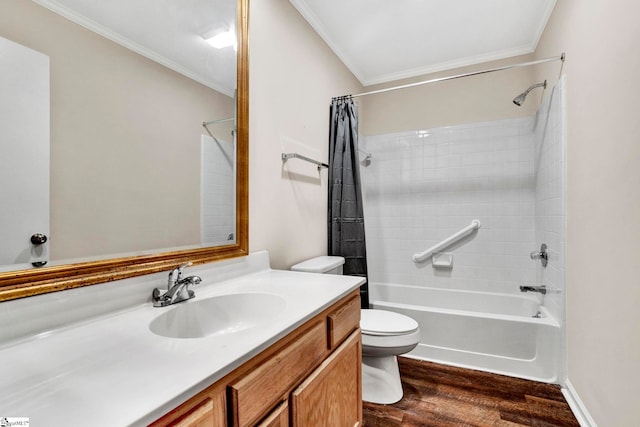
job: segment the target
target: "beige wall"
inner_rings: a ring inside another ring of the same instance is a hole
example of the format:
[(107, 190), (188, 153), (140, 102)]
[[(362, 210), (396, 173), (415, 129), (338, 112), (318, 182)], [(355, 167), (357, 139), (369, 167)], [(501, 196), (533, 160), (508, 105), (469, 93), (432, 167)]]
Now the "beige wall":
[(293, 264), (306, 258), (326, 254), (327, 170), (318, 171), (314, 165), (293, 158), (284, 165), (279, 157), (282, 151), (293, 151), (327, 162), (328, 146), (329, 105), (331, 97), (362, 90), (359, 83), (287, 0), (256, 0), (251, 2), (250, 21), (250, 251), (269, 249), (273, 268), (288, 268)]
[(566, 52), (567, 58), (564, 69), (567, 75), (568, 130), (567, 175), (568, 210), (567, 281), (568, 377), (598, 425), (602, 427), (637, 427), (640, 417), (640, 285), (640, 121), (638, 101), (640, 93), (640, 26), (637, 21), (640, 11), (640, 3), (629, 0), (618, 0), (610, 2), (563, 0), (558, 2), (537, 49), (536, 55), (542, 57)]
[[(535, 82), (534, 70), (531, 66), (447, 81), (358, 98), (359, 105), (364, 105), (366, 113), (362, 117), (360, 130), (363, 135), (372, 135), (414, 130), (526, 116), (534, 114), (541, 100), (542, 91), (539, 90), (530, 94), (521, 108), (512, 103), (513, 98)], [(431, 74), (381, 85), (366, 87), (367, 91), (471, 72), (532, 60), (532, 54)]]
[[(640, 261), (640, 198), (637, 191), (640, 180), (640, 123), (637, 104), (640, 72), (640, 28), (635, 21), (640, 12), (640, 6), (633, 1), (591, 2), (565, 0), (558, 2), (536, 53), (537, 59), (567, 52), (568, 106), (568, 377), (600, 426), (634, 426), (639, 418), (637, 385), (640, 381)], [(328, 103), (331, 96), (361, 91), (357, 83), (286, 1), (268, 0), (251, 2), (251, 250), (270, 249), (275, 267), (284, 268), (306, 257), (325, 253), (326, 171), (318, 175), (312, 165), (296, 167), (297, 175), (289, 174), (278, 158), (283, 147), (297, 146), (326, 160)], [(510, 100), (530, 84), (548, 78), (551, 83), (558, 77), (559, 63), (546, 67), (501, 73), (425, 88), (425, 92), (406, 95), (396, 92), (392, 96), (360, 100), (365, 108), (361, 131), (370, 134), (532, 114), (540, 94), (527, 98), (526, 110), (513, 107)], [(383, 104), (406, 104), (407, 109), (389, 112)], [(466, 101), (457, 102), (452, 92)]]
[(233, 100), (122, 47), (65, 19), (29, 1), (21, 0), (1, 0), (0, 5), (0, 35), (50, 56), (51, 96), (51, 258), (55, 260), (196, 244), (200, 243), (200, 136), (203, 132), (201, 122), (231, 116), (234, 110)]

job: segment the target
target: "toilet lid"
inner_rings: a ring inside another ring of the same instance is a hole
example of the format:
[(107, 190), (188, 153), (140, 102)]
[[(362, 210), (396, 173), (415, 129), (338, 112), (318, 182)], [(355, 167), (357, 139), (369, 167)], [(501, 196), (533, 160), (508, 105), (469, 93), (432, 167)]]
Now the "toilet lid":
[(363, 333), (370, 335), (395, 335), (406, 334), (414, 332), (418, 329), (418, 323), (413, 319), (407, 316), (397, 313), (389, 311), (376, 309), (361, 309), (361, 315), (360, 326)]

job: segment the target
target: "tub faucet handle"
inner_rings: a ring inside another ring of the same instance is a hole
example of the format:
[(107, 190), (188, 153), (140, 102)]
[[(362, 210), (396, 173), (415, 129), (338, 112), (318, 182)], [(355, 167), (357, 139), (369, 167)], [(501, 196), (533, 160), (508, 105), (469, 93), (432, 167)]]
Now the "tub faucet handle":
[(545, 243), (541, 243), (540, 251), (532, 251), (530, 254), (530, 258), (534, 260), (539, 258), (543, 267), (546, 267), (548, 262), (548, 257), (547, 246)]

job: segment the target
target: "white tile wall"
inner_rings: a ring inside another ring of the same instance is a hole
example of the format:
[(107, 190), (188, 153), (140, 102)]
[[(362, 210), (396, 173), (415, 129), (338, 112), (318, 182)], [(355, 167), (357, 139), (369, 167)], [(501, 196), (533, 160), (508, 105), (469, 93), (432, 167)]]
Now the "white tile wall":
[[(361, 166), (365, 209), (369, 279), (374, 282), (507, 293), (519, 293), (520, 284), (545, 284), (554, 291), (546, 296), (545, 302), (560, 321), (564, 318), (564, 245), (565, 239), (564, 122), (564, 91), (561, 84), (546, 101), (537, 117), (505, 120), (391, 134), (361, 137), (362, 147), (372, 153), (371, 163)], [(474, 219), (480, 220), (482, 227), (476, 234), (446, 249), (454, 254), (453, 268), (436, 270), (429, 261), (419, 264), (412, 263), (411, 255), (426, 249), (470, 223)], [(551, 258), (547, 268), (543, 270), (539, 262), (530, 259), (529, 252), (538, 249), (543, 240), (548, 245)]]
[[(209, 136), (202, 135), (201, 145), (202, 143), (201, 188), (202, 193), (201, 200), (201, 238), (203, 244), (221, 244), (230, 243), (235, 240), (235, 189), (234, 150), (233, 143), (219, 138), (215, 140)], [(229, 241), (228, 236), (234, 232), (234, 240)]]
[(546, 268), (542, 268), (540, 264), (536, 264), (536, 284), (547, 286), (549, 292), (545, 298), (545, 304), (558, 320), (564, 321), (565, 313), (565, 260), (566, 228), (565, 203), (565, 122), (565, 78), (563, 78), (545, 99), (538, 113), (534, 142), (535, 175), (536, 179), (536, 197), (535, 208), (536, 229), (535, 238), (537, 247), (544, 242), (548, 247), (549, 261)]
[[(535, 272), (528, 254), (534, 247), (535, 233), (534, 118), (524, 118), (366, 137), (362, 138), (365, 148), (373, 154), (371, 165), (362, 168), (369, 273), (371, 281), (496, 292), (519, 293), (518, 285), (535, 283)], [(434, 269), (429, 262), (414, 265), (410, 255), (424, 250), (469, 224), (474, 219), (480, 220), (482, 227), (475, 236), (446, 250), (454, 253), (453, 269)]]

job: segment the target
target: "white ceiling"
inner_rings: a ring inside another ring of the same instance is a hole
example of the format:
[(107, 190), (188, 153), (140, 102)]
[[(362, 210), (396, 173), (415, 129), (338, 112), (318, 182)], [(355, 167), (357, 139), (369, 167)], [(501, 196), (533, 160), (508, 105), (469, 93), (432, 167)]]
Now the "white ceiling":
[(364, 86), (381, 83), (533, 52), (557, 0), (289, 0)]
[(33, 1), (87, 28), (163, 65), (229, 96), (233, 96), (236, 83), (236, 53), (233, 47), (218, 50), (206, 43), (201, 35), (209, 31), (232, 27), (235, 29), (236, 11), (236, 0), (37, 0)]

